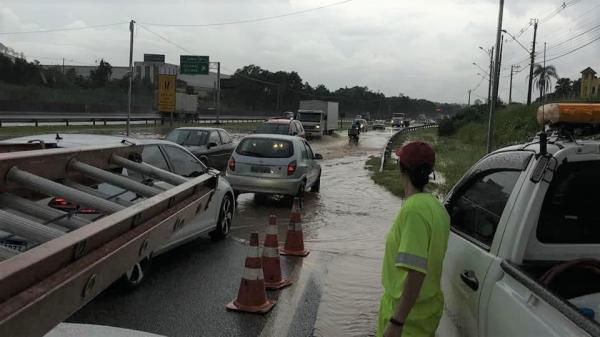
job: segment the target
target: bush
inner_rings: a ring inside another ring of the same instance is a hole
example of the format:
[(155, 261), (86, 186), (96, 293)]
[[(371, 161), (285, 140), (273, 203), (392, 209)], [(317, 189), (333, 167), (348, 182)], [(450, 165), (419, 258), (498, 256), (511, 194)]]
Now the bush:
[(456, 131), (452, 119), (446, 118), (444, 118), (438, 122), (438, 135), (441, 136), (449, 136), (453, 135)]

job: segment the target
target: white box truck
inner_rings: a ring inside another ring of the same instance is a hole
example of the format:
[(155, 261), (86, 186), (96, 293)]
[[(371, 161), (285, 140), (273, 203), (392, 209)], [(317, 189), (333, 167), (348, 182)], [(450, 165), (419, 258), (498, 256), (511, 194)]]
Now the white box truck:
[(332, 134), (337, 129), (338, 119), (338, 111), (339, 103), (319, 100), (305, 100), (300, 101), (298, 113), (296, 117), (303, 125), (305, 132), (308, 137), (320, 137), (326, 134)]

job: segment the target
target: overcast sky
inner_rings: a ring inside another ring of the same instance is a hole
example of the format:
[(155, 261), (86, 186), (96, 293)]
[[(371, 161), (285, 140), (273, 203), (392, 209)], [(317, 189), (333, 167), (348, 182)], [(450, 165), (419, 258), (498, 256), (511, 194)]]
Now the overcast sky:
[[(167, 62), (178, 64), (180, 54), (210, 55), (211, 61), (221, 61), (224, 73), (231, 73), (241, 66), (255, 64), (270, 70), (297, 71), (303, 79), (313, 85), (322, 83), (331, 89), (347, 86), (362, 85), (389, 95), (403, 94), (436, 101), (466, 103), (468, 90), (476, 87), (481, 81), (473, 61), (487, 69), (490, 60), (478, 46), (489, 47), (494, 45), (499, 3), (489, 0), (436, 0), (416, 1), (394, 0), (357, 0), (307, 13), (259, 22), (207, 27), (158, 27), (148, 23), (175, 24), (205, 24), (257, 18), (288, 13), (330, 4), (336, 0), (195, 0), (191, 1), (177, 0), (92, 1), (80, 0), (0, 0), (0, 33), (127, 22), (132, 19), (185, 49), (174, 46), (138, 26), (135, 35), (134, 60), (141, 60), (144, 53), (166, 54)], [(110, 27), (62, 32), (12, 35), (0, 34), (0, 42), (44, 63), (59, 63), (61, 58), (92, 65), (102, 57), (114, 65), (127, 65), (129, 49), (128, 24)], [(599, 24), (600, 0), (570, 0), (574, 4), (539, 25), (538, 48), (543, 49), (544, 40), (551, 46), (564, 41)], [(543, 18), (554, 12), (562, 2), (554, 0), (506, 0), (503, 28), (516, 35), (521, 28), (525, 28), (532, 17)], [(562, 77), (579, 78), (579, 72), (589, 65), (600, 72), (600, 41), (572, 54), (550, 62)], [(508, 100), (509, 70), (510, 64), (528, 65), (526, 52), (515, 41), (505, 44), (500, 92), (502, 100)], [(596, 29), (571, 41), (548, 49), (551, 58), (600, 37), (600, 29)], [(526, 100), (526, 70), (514, 77), (513, 100)], [(487, 96), (487, 82), (483, 82), (473, 94), (472, 100)], [(533, 32), (532, 27), (518, 39), (528, 48), (531, 44)]]

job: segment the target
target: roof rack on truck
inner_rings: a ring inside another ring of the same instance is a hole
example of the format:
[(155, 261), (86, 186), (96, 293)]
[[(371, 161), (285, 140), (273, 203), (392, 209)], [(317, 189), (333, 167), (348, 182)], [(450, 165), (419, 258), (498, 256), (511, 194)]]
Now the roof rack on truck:
[[(87, 303), (116, 280), (138, 261), (160, 247), (192, 217), (204, 211), (216, 187), (218, 177), (210, 173), (191, 178), (186, 178), (158, 168), (141, 161), (141, 146), (123, 144), (119, 146), (99, 146), (63, 149), (46, 149), (0, 153), (0, 232), (4, 239), (0, 240), (0, 336), (42, 336)], [(135, 202), (119, 201), (118, 195), (108, 195), (97, 190), (98, 184), (108, 184), (136, 194)], [(49, 197), (55, 202), (75, 205), (89, 211), (86, 216), (60, 208), (53, 208), (44, 200)], [(150, 178), (141, 183), (124, 173), (135, 173)], [(152, 178), (167, 183), (152, 187)], [(7, 237), (24, 244), (12, 245)]]

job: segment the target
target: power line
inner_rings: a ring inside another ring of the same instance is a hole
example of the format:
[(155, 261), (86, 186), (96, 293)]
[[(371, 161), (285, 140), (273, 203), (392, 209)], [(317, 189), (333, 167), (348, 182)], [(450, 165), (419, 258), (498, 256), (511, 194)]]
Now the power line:
[(252, 23), (257, 22), (277, 19), (306, 13), (328, 8), (345, 4), (355, 0), (344, 0), (333, 3), (328, 4), (303, 10), (286, 13), (278, 15), (261, 17), (257, 18), (236, 20), (234, 21), (229, 21), (213, 23), (201, 24), (167, 24), (157, 23), (141, 22), (144, 24), (150, 26), (175, 27), (202, 27), (221, 26), (239, 24)]
[(585, 47), (590, 45), (595, 42), (600, 40), (600, 36), (599, 36), (587, 43), (576, 48), (565, 53), (555, 57), (553, 57), (547, 60), (548, 61), (552, 61), (563, 57), (573, 53)]
[(138, 23), (138, 26), (150, 33), (154, 35), (164, 41), (188, 53), (193, 54), (195, 53), (178, 44), (155, 32), (151, 30), (143, 25)]
[(93, 25), (84, 27), (64, 28), (49, 29), (41, 30), (24, 31), (10, 32), (0, 32), (1, 35), (12, 35), (25, 34), (46, 33), (59, 32), (70, 31), (74, 31), (90, 29), (101, 28), (115, 26), (119, 25), (128, 24), (128, 22), (118, 22), (116, 23), (107, 24)]

